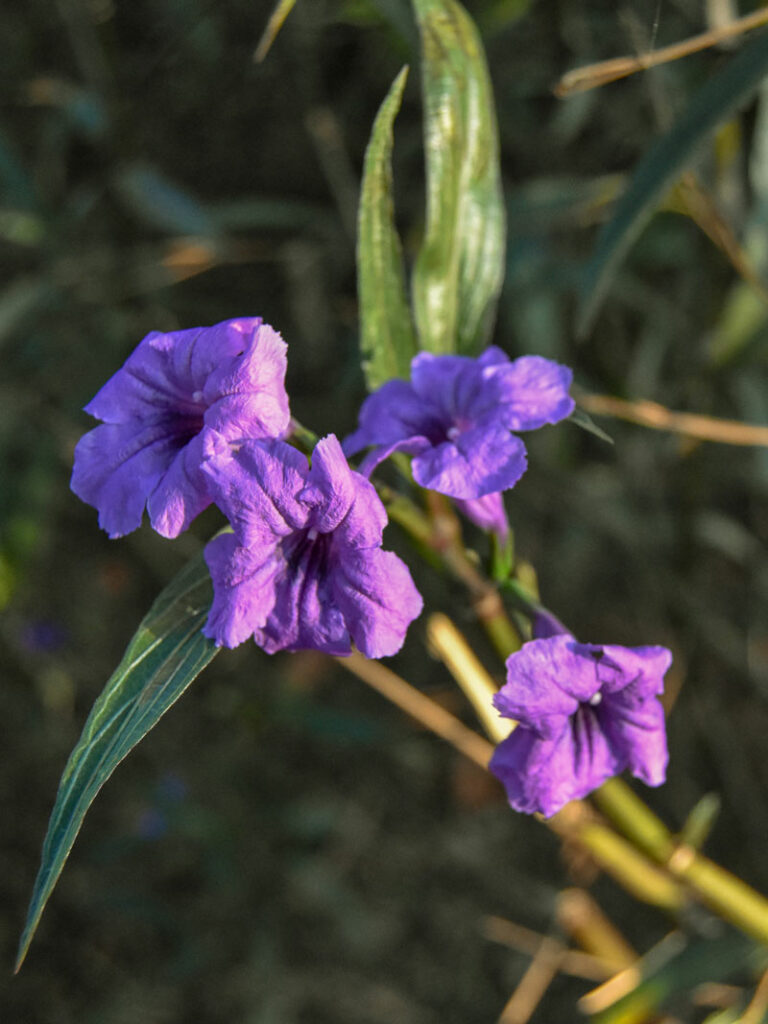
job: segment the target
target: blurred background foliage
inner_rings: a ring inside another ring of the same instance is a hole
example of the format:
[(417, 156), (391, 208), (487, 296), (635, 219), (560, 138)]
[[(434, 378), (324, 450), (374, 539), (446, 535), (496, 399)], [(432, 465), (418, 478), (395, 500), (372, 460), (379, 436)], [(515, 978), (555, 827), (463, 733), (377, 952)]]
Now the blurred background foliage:
[[(237, 315), (262, 315), (290, 345), (289, 387), (294, 415), (319, 432), (352, 430), (364, 389), (357, 348), (354, 246), (357, 194), (364, 149), (377, 108), (403, 62), (418, 65), (416, 33), (407, 0), (299, 0), (263, 64), (252, 59), (273, 4), (264, 0), (30, 0), (0, 7), (0, 262), (0, 659), (0, 816), (0, 952), (9, 973), (57, 781), (89, 708), (154, 596), (217, 526), (213, 511), (171, 546), (146, 529), (115, 543), (98, 532), (95, 513), (67, 490), (74, 444), (89, 424), (81, 408), (147, 331), (208, 324)], [(248, 645), (218, 659), (121, 769), (97, 800), (19, 978), (0, 980), (1, 1020), (93, 1024), (243, 1021), (264, 1024), (487, 1022), (496, 1018), (530, 962), (489, 933), (489, 915), (546, 933), (563, 929), (557, 893), (567, 884), (588, 885), (629, 943), (642, 952), (670, 928), (660, 913), (634, 903), (533, 821), (509, 812), (499, 787), (324, 658), (308, 654), (268, 658)], [(755, 423), (768, 422), (766, 300), (701, 229), (677, 192), (667, 198), (621, 266), (592, 332), (576, 341), (577, 287), (600, 224), (642, 154), (732, 53), (726, 46), (560, 101), (551, 88), (568, 68), (686, 38), (736, 6), (699, 0), (467, 1), (485, 41), (497, 103), (509, 232), (506, 276), (494, 341), (513, 355), (536, 352), (571, 364), (579, 389)], [(566, 424), (530, 437), (531, 469), (507, 500), (520, 554), (536, 566), (545, 602), (584, 640), (670, 645), (677, 659), (669, 680), (671, 766), (668, 786), (644, 795), (674, 829), (704, 793), (719, 792), (723, 808), (706, 850), (764, 892), (768, 889), (768, 648), (767, 603), (768, 451), (704, 443), (601, 419), (616, 442), (612, 447)], [(768, 98), (766, 91), (701, 147), (694, 171), (710, 215), (765, 281), (768, 204)], [(411, 75), (394, 131), (397, 217), (409, 261), (416, 254), (423, 218), (423, 170), (418, 74)], [(394, 667), (471, 723), (443, 669), (427, 656), (418, 622)], [(450, 610), (486, 656), (460, 589), (423, 568), (418, 581), (432, 607)], [(533, 1020), (575, 1020), (574, 1001), (594, 983), (561, 975), (550, 986)], [(707, 1012), (685, 1002), (676, 1020), (702, 1020)], [(405, 550), (393, 527), (388, 545)]]

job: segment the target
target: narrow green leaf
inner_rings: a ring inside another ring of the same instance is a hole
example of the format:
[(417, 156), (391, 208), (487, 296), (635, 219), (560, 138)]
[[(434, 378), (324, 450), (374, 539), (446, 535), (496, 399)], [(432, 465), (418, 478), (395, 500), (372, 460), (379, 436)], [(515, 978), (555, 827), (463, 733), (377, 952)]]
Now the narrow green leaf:
[(672, 128), (655, 142), (642, 158), (612, 216), (602, 229), (583, 280), (577, 332), (582, 336), (589, 331), (604, 299), (617, 268), (665, 193), (694, 157), (698, 146), (714, 128), (750, 99), (768, 72), (768, 33), (762, 32), (749, 43), (717, 74), (710, 78), (696, 94)]
[(361, 342), (364, 370), (369, 389), (373, 390), (391, 378), (409, 376), (410, 361), (416, 353), (416, 342), (405, 290), (402, 252), (394, 221), (391, 160), (393, 141), (393, 123), (400, 106), (408, 70), (405, 66), (396, 78), (378, 112), (366, 151), (358, 218), (357, 263)]
[(187, 565), (157, 598), (126, 650), (125, 655), (92, 708), (80, 738), (64, 769), (43, 847), (41, 861), (18, 954), (16, 971), (23, 962), (47, 901), (59, 877), (91, 803), (116, 766), (149, 731), (216, 654), (218, 649), (200, 633), (212, 602), (211, 582), (202, 554)]
[(264, 60), (275, 39), (287, 17), (295, 5), (296, 0), (278, 0), (254, 54), (254, 61), (259, 62)]
[(723, 981), (746, 967), (762, 969), (765, 962), (765, 950), (739, 934), (730, 932), (711, 938), (699, 938), (687, 940), (681, 932), (672, 932), (637, 964), (640, 979), (636, 987), (605, 1009), (590, 1016), (590, 1024), (641, 1024), (659, 1016), (662, 1009), (677, 993), (686, 992), (702, 983)]
[(721, 810), (721, 799), (717, 793), (707, 793), (702, 796), (689, 813), (678, 836), (679, 842), (688, 848), (699, 850), (703, 848), (705, 842), (712, 830)]
[(473, 354), (483, 347), (491, 331), (504, 271), (505, 221), (500, 178), (498, 135), (492, 91), (481, 40), (468, 14), (456, 0), (413, 0), (422, 40), (427, 182), (427, 215), (425, 236), (416, 264), (413, 281), (414, 311), (422, 348), (439, 353), (459, 352)]
[(577, 406), (568, 418), (568, 421), (589, 433), (612, 445), (614, 444), (613, 438), (593, 421), (587, 412)]

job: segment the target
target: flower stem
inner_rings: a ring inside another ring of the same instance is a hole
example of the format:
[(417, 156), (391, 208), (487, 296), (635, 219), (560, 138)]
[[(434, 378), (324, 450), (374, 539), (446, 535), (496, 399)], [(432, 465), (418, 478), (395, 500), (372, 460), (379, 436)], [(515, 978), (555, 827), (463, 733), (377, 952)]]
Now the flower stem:
[(606, 781), (593, 795), (594, 801), (606, 817), (641, 850), (660, 863), (665, 863), (675, 850), (674, 837), (663, 823), (620, 777), (616, 777)]
[[(756, 940), (768, 944), (768, 901), (755, 890), (690, 847), (681, 843), (622, 779), (614, 778), (605, 783), (593, 796), (601, 811), (630, 842), (595, 820), (574, 825), (575, 816), (587, 813), (587, 804), (575, 800), (546, 823), (553, 830), (579, 840), (592, 853), (598, 863), (631, 892), (648, 902), (673, 910), (682, 906), (684, 894), (679, 884), (683, 882), (712, 910)], [(521, 638), (507, 614), (497, 587), (485, 577), (463, 547), (459, 528), (448, 503), (440, 496), (430, 503), (431, 518), (406, 497), (381, 486), (378, 490), (391, 516), (420, 545), (438, 559), (442, 566), (467, 586), (476, 615), (502, 660), (521, 647)], [(465, 662), (461, 669), (466, 641), (460, 644), (454, 635), (453, 654), (443, 660), (476, 709), (483, 687), (478, 685), (477, 663)], [(520, 608), (529, 615), (545, 611), (524, 588), (512, 580), (505, 584)], [(493, 724), (488, 732), (497, 743), (502, 738)], [(433, 631), (430, 637), (433, 647), (438, 648)], [(486, 724), (487, 713), (480, 718)]]
[(686, 844), (680, 843), (623, 780), (615, 778), (606, 782), (593, 794), (593, 798), (607, 818), (640, 849), (665, 868), (675, 878), (687, 884), (706, 905), (732, 924), (761, 942), (768, 943), (768, 900), (748, 885)]

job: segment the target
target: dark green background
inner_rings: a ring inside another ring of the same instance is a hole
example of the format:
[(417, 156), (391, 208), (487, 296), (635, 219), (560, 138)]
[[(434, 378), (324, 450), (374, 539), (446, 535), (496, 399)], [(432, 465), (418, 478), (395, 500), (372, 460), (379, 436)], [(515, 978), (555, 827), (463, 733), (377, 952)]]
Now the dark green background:
[[(288, 341), (293, 414), (320, 433), (351, 431), (364, 388), (357, 357), (354, 251), (355, 203), (363, 152), (375, 111), (403, 62), (417, 66), (416, 38), (406, 2), (300, 0), (263, 66), (251, 58), (272, 5), (264, 0), (61, 0), (0, 7), (0, 368), (0, 822), (0, 1018), (13, 1024), (236, 1023), (256, 1024), (419, 1024), (493, 1021), (527, 966), (526, 959), (483, 938), (482, 919), (492, 913), (547, 932), (559, 888), (592, 877), (562, 859), (554, 839), (539, 824), (508, 811), (499, 788), (334, 665), (312, 654), (268, 658), (249, 645), (219, 658), (110, 782), (90, 813), (19, 978), (10, 971), (58, 778), (94, 699), (154, 596), (218, 524), (211, 512), (174, 544), (143, 531), (111, 543), (67, 488), (74, 444), (89, 424), (81, 408), (148, 330), (195, 326), (239, 315), (262, 315)], [(717, 790), (725, 805), (707, 851), (765, 891), (768, 829), (766, 562), (768, 459), (760, 450), (684, 443), (676, 438), (605, 420), (613, 448), (565, 423), (530, 438), (531, 469), (507, 501), (521, 554), (536, 564), (546, 602), (586, 641), (668, 644), (675, 652), (669, 784), (645, 796), (675, 829), (702, 794)], [(723, 359), (712, 352), (737, 277), (725, 259), (688, 219), (659, 213), (623, 265), (593, 334), (580, 346), (574, 341), (575, 289), (616, 175), (630, 171), (652, 140), (728, 55), (718, 50), (562, 103), (549, 88), (567, 68), (647, 45), (655, 3), (534, 3), (474, 0), (496, 91), (509, 222), (508, 268), (495, 341), (512, 355), (539, 353), (574, 365), (578, 387), (714, 415), (767, 422), (765, 318)], [(754, 103), (744, 114), (725, 166), (710, 147), (697, 166), (736, 231), (759, 221), (759, 120)], [(424, 204), (418, 74), (413, 73), (396, 127), (395, 173), (399, 220), (409, 260), (417, 247)], [(642, 951), (663, 936), (669, 923), (602, 879), (594, 892), (630, 940)], [(463, 714), (446, 674), (426, 654), (419, 622), (392, 666)], [(420, 567), (417, 581), (433, 607), (451, 611), (496, 672), (459, 589)], [(664, 0), (658, 43), (675, 41), (704, 28), (699, 2)], [(533, 1020), (569, 1020), (587, 984), (558, 978)], [(178, 281), (168, 266), (193, 237), (205, 239), (210, 269)], [(405, 550), (393, 527), (387, 545)]]

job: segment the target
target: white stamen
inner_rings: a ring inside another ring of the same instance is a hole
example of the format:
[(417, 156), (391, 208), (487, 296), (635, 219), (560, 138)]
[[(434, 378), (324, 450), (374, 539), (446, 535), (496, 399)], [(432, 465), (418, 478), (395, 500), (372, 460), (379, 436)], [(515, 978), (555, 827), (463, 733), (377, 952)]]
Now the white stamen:
[(194, 402), (198, 404), (202, 402), (203, 398), (203, 392), (198, 390), (193, 393), (192, 397)]
[(308, 540), (313, 541), (318, 537), (318, 531), (315, 529), (310, 529), (307, 533)]
[(596, 706), (600, 704), (602, 700), (602, 693), (598, 691), (589, 699), (589, 704), (592, 706)]
[(447, 431), (447, 436), (449, 440), (454, 441), (459, 435), (461, 431), (459, 427), (454, 425), (450, 427)]

